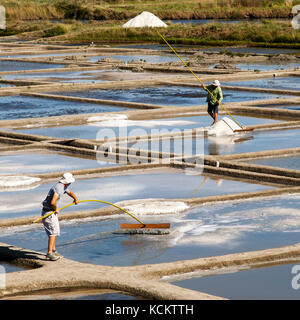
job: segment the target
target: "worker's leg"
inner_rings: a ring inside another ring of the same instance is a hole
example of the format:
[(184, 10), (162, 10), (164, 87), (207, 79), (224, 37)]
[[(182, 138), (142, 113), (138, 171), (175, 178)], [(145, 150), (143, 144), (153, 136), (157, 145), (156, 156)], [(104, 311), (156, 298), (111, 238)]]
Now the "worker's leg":
[(219, 104), (217, 104), (213, 106), (213, 116), (214, 122), (211, 124), (213, 125), (217, 123), (218, 119), (218, 108)]
[(210, 116), (214, 119), (213, 105), (212, 104), (208, 102), (208, 107), (207, 111)]
[(214, 113), (213, 116), (214, 122), (211, 124), (213, 125), (217, 123), (218, 119), (218, 113)]
[(52, 236), (54, 235), (50, 236), (49, 235), (48, 244), (48, 254), (52, 254), (53, 250), (55, 250), (56, 246), (56, 240), (57, 236)]
[(60, 228), (57, 214), (53, 213), (55, 214), (52, 214), (48, 217), (44, 219), (43, 220), (43, 224), (46, 232), (49, 238), (48, 239), (48, 254), (52, 254), (55, 249), (56, 251), (56, 240), (58, 235), (59, 237), (60, 233)]
[(212, 112), (208, 112), (208, 113), (214, 120), (214, 113)]

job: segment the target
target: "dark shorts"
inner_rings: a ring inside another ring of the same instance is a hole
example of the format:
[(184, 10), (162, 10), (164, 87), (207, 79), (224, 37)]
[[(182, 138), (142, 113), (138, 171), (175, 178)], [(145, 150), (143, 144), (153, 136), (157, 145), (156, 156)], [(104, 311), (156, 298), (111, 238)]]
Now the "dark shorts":
[(218, 113), (218, 108), (219, 104), (218, 103), (214, 104), (212, 104), (208, 102), (208, 107), (207, 112), (210, 113)]

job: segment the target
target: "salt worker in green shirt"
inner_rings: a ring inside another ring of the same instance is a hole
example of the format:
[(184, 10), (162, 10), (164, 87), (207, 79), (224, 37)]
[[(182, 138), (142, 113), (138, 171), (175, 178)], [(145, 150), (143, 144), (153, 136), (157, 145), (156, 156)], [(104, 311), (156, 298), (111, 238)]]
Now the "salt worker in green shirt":
[(208, 113), (213, 119), (214, 120), (212, 124), (213, 126), (218, 120), (218, 107), (220, 103), (223, 99), (223, 95), (222, 90), (220, 86), (220, 82), (218, 80), (214, 80), (210, 85), (206, 86), (203, 83), (202, 86), (208, 93), (207, 94), (208, 109), (207, 110)]

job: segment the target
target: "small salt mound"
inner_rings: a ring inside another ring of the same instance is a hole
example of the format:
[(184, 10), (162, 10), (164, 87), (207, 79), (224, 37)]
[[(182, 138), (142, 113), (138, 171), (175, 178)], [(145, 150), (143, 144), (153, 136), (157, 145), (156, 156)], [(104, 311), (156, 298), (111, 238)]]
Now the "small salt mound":
[(124, 28), (128, 28), (147, 27), (167, 27), (167, 25), (161, 20), (158, 17), (151, 13), (146, 11), (144, 11), (139, 15), (125, 23), (123, 26)]
[(127, 115), (117, 114), (112, 114), (108, 115), (94, 116), (88, 117), (87, 122), (94, 122), (109, 121), (122, 120), (126, 120), (128, 119)]
[(241, 129), (234, 121), (229, 118), (225, 117), (219, 121), (214, 125), (213, 126), (208, 128), (207, 131), (207, 135), (221, 136), (224, 135), (233, 135), (235, 134), (234, 131), (237, 130)]
[(35, 184), (41, 180), (40, 178), (36, 178), (27, 176), (1, 176), (0, 179), (0, 190), (3, 189), (14, 189), (23, 190), (23, 188), (25, 188), (24, 190), (28, 187), (29, 187)]
[(185, 203), (180, 201), (172, 201), (160, 199), (140, 199), (136, 200), (122, 201), (115, 204), (134, 214), (144, 215), (153, 214), (168, 214), (177, 213), (185, 210), (190, 207)]

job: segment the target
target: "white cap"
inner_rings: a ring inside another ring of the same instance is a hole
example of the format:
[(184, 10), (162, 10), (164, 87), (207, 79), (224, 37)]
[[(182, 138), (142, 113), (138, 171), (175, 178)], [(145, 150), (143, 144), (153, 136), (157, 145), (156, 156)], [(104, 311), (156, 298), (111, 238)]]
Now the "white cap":
[(73, 173), (67, 173), (69, 172), (65, 173), (64, 173), (62, 177), (59, 181), (60, 182), (64, 184), (69, 184), (74, 182), (75, 180), (75, 179), (72, 174)]
[(214, 80), (212, 83), (212, 85), (216, 86), (220, 86), (220, 84), (219, 80)]

